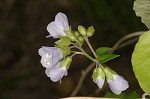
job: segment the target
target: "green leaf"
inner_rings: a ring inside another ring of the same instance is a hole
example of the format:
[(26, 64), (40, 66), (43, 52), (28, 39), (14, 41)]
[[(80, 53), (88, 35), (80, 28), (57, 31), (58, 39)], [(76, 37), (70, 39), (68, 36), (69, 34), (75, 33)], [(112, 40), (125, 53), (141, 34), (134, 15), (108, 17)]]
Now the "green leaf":
[(137, 0), (134, 2), (134, 6), (133, 9), (134, 9), (137, 16), (141, 17), (142, 22), (148, 27), (149, 30), (150, 28), (150, 0)]
[(101, 47), (97, 49), (96, 52), (97, 55), (100, 56), (103, 54), (107, 53), (107, 52), (111, 51), (112, 48), (106, 47)]
[(104, 97), (111, 98), (119, 98), (123, 99), (121, 98), (128, 99), (139, 99), (140, 98), (138, 94), (136, 94), (138, 93), (134, 91), (128, 94), (122, 93), (118, 95), (115, 94), (110, 92), (107, 92)]
[(135, 75), (141, 87), (144, 91), (145, 92), (149, 94), (150, 96), (150, 31), (149, 31), (145, 33), (139, 38), (139, 40), (136, 45), (134, 49), (134, 51), (132, 55), (132, 64)]
[(138, 92), (134, 91), (132, 92), (128, 94), (127, 94), (125, 98), (128, 99), (139, 99), (141, 97), (136, 93)]
[(121, 55), (111, 54), (102, 54), (99, 58), (98, 56), (98, 61), (99, 59), (100, 63), (104, 63), (115, 58), (120, 56)]
[(122, 93), (118, 95), (115, 94), (110, 92), (107, 92), (104, 97), (111, 98), (125, 98), (126, 94)]
[(57, 41), (54, 43), (59, 47), (63, 47), (67, 46), (71, 44), (71, 41), (66, 37), (62, 37)]

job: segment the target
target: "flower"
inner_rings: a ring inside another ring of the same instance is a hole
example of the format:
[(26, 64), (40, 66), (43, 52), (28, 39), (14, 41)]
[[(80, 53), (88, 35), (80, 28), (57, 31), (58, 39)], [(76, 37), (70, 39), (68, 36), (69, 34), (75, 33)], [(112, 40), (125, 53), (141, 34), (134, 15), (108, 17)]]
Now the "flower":
[(104, 79), (99, 76), (95, 81), (95, 82), (101, 90), (102, 86), (103, 88), (104, 83)]
[(119, 75), (114, 71), (111, 69), (107, 67), (106, 68), (105, 66), (104, 71), (106, 75), (107, 81), (112, 92), (116, 94), (120, 94), (121, 92), (125, 90), (129, 87), (128, 82), (129, 81), (126, 81), (123, 77)]
[(69, 30), (69, 25), (68, 20), (66, 15), (60, 12), (55, 16), (55, 21), (52, 22), (48, 24), (47, 29), (47, 31), (51, 34), (48, 36), (47, 37), (59, 38), (59, 36), (66, 36), (65, 32), (63, 31), (65, 30)]
[(46, 47), (44, 46), (42, 47), (38, 50), (39, 54), (42, 58), (41, 59), (41, 64), (44, 65), (42, 66), (46, 68), (50, 68), (54, 66), (55, 66), (55, 64), (63, 58), (63, 52), (60, 48), (54, 47)]
[(60, 80), (60, 83), (63, 76), (67, 76), (68, 72), (67, 71), (72, 61), (72, 57), (67, 56), (67, 57), (62, 60), (56, 64), (56, 65), (49, 69), (50, 68), (46, 68), (45, 72), (48, 77), (50, 77), (50, 79), (54, 82), (56, 82)]
[(129, 81), (127, 81), (121, 76), (117, 75), (113, 75), (113, 79), (112, 80), (110, 79), (107, 80), (110, 88), (112, 92), (116, 94), (120, 94), (121, 92), (125, 90), (129, 87), (128, 82)]
[(94, 82), (97, 84), (100, 89), (103, 87), (105, 79), (105, 75), (102, 68), (100, 67), (98, 67), (94, 69), (92, 77)]
[(50, 69), (46, 68), (45, 72), (48, 77), (50, 77), (50, 79), (54, 82), (56, 82), (60, 80), (60, 83), (63, 76), (67, 76), (68, 73), (65, 66), (61, 67), (60, 64), (60, 62), (56, 64), (56, 66), (55, 66)]

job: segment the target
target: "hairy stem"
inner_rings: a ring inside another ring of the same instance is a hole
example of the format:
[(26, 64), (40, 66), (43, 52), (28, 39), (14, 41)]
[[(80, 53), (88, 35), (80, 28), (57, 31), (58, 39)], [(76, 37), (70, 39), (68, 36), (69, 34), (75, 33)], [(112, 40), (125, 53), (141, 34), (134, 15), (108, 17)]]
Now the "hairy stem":
[(95, 57), (96, 59), (97, 57), (97, 56), (93, 48), (90, 43), (88, 38), (86, 37), (84, 37), (85, 40), (90, 49)]

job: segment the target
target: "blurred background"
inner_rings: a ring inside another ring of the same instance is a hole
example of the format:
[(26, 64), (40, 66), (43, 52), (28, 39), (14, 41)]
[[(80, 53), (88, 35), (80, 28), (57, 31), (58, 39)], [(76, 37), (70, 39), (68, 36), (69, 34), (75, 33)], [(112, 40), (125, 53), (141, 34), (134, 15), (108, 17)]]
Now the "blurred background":
[[(75, 56), (71, 65), (69, 69), (69, 75), (63, 78), (61, 85), (59, 82), (53, 83), (45, 74), (45, 69), (40, 63), (40, 58), (41, 58), (38, 54), (38, 49), (42, 46), (53, 46), (55, 41), (53, 38), (44, 38), (49, 34), (46, 30), (47, 24), (54, 20), (55, 16), (58, 12), (63, 12), (68, 16), (69, 22), (73, 30), (77, 30), (77, 25), (83, 25), (86, 27), (93, 25), (96, 31), (94, 36), (90, 40), (94, 48), (94, 49), (105, 46), (111, 47), (122, 37), (130, 33), (138, 31), (147, 30), (147, 28), (141, 23), (140, 18), (136, 17), (135, 13), (133, 10), (133, 4), (134, 0), (0, 0), (0, 99), (56, 99), (62, 97), (68, 97), (76, 86), (80, 76), (80, 71), (85, 69), (91, 61), (82, 56)], [(109, 62), (107, 64), (112, 68), (119, 74), (129, 81), (130, 87), (123, 93), (127, 93), (135, 92), (139, 95), (143, 95), (143, 92), (139, 86), (137, 81), (132, 70), (131, 61), (131, 57), (134, 47), (135, 43), (134, 43), (126, 47), (118, 50), (114, 53), (122, 55), (120, 57)], [(94, 96), (103, 97), (106, 93), (110, 91), (109, 87), (107, 85), (99, 92), (97, 85), (92, 81), (91, 77), (92, 73), (90, 73), (85, 80), (81, 89), (77, 96)], [(85, 44), (84, 48), (87, 52), (91, 53)]]

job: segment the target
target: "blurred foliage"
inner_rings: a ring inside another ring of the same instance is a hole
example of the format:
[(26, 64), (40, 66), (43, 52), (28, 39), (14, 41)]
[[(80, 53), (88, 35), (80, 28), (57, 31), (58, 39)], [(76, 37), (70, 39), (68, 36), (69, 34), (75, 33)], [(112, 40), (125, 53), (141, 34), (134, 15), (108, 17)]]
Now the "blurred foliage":
[(139, 93), (137, 93), (134, 91), (128, 94), (122, 93), (118, 95), (115, 94), (110, 92), (107, 92), (104, 97), (112, 98), (116, 98), (127, 99), (139, 99), (140, 98), (138, 94)]
[[(47, 78), (45, 74), (44, 69), (40, 63), (40, 57), (37, 52), (40, 47), (44, 45), (53, 46), (54, 42), (53, 39), (47, 39), (45, 38), (48, 34), (46, 27), (49, 22), (53, 21), (56, 14), (60, 11), (66, 14), (69, 18), (69, 22), (73, 29), (77, 29), (77, 25), (83, 25), (87, 27), (93, 25), (96, 31), (94, 36), (90, 40), (95, 49), (100, 46), (107, 46), (111, 47), (119, 38), (129, 33), (141, 30), (145, 30), (146, 28), (136, 16), (133, 10), (133, 0), (0, 0), (0, 99), (54, 99), (60, 97), (65, 97), (69, 95), (75, 86), (79, 79), (80, 71), (86, 67), (90, 62), (84, 57), (80, 56), (76, 56), (73, 60), (68, 76), (62, 79), (62, 84), (52, 82)], [(130, 56), (133, 49), (133, 45), (117, 52), (123, 57), (121, 57), (108, 63), (114, 69), (121, 75), (126, 77), (128, 81), (130, 81), (131, 86), (128, 91), (136, 90), (140, 95), (142, 92), (133, 74), (130, 61)], [(105, 92), (109, 90), (107, 87), (103, 88), (102, 92), (95, 95), (96, 91), (92, 91), (98, 87), (92, 82), (91, 73), (87, 78), (78, 95), (86, 95), (103, 96)], [(88, 53), (90, 52), (85, 45), (84, 47)]]

